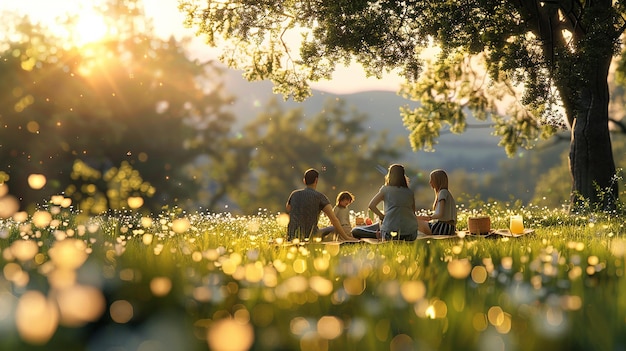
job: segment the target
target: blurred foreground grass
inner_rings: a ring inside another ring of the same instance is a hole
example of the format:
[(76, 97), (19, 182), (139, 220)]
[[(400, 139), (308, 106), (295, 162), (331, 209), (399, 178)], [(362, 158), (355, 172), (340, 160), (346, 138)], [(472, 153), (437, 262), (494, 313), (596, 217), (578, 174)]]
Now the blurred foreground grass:
[[(52, 204), (32, 214), (21, 213), (0, 222), (1, 267), (0, 284), (0, 350), (165, 350), (615, 350), (626, 349), (626, 289), (623, 258), (626, 247), (622, 218), (602, 215), (588, 217), (568, 215), (559, 210), (521, 208), (526, 226), (535, 232), (518, 238), (488, 238), (472, 237), (399, 243), (338, 245), (317, 243), (287, 246), (272, 243), (285, 232), (280, 216), (262, 211), (252, 216), (233, 216), (226, 214), (183, 213), (174, 209), (149, 218), (129, 211), (88, 218)], [(490, 215), (493, 228), (507, 228), (510, 212), (496, 206), (483, 209), (482, 214)], [(472, 211), (461, 209), (460, 222), (461, 229)]]

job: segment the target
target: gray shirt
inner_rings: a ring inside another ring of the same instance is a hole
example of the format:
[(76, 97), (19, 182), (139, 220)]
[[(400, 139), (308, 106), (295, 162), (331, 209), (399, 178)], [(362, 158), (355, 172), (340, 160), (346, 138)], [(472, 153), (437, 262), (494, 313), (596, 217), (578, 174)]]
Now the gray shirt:
[(350, 220), (350, 212), (348, 208), (346, 207), (342, 207), (337, 205), (332, 209), (339, 220), (345, 233), (350, 233), (352, 230), (352, 228)]
[(328, 198), (323, 194), (311, 188), (307, 188), (296, 190), (291, 193), (288, 199), (287, 203), (291, 205), (290, 218), (288, 226), (288, 240), (299, 238), (303, 239), (311, 236), (311, 234), (316, 234), (318, 230), (318, 221), (321, 210), (330, 203)]
[(383, 186), (380, 191), (384, 194), (384, 219), (381, 227), (381, 231), (388, 234), (396, 232), (398, 236), (406, 236), (417, 235), (418, 227), (416, 215), (414, 211), (415, 202), (413, 193), (409, 188), (392, 186)]

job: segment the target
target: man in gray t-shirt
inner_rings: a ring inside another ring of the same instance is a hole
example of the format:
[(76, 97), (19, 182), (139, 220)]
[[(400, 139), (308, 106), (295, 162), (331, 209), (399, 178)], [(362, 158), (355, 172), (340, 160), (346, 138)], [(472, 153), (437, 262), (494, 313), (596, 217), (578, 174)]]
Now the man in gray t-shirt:
[(319, 177), (319, 172), (314, 169), (310, 169), (305, 172), (303, 181), (306, 187), (302, 189), (294, 190), (290, 195), (286, 204), (286, 211), (290, 216), (288, 227), (288, 241), (297, 238), (301, 240), (317, 235), (319, 230), (318, 225), (319, 214), (323, 211), (329, 219), (339, 235), (340, 240), (347, 241), (355, 241), (356, 239), (350, 235), (344, 232), (338, 219), (333, 212), (329, 199), (323, 194), (316, 190)]

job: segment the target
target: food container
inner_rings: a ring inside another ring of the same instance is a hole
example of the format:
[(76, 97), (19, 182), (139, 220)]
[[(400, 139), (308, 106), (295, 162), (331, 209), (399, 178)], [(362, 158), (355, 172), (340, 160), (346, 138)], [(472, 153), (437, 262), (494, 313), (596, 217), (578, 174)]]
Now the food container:
[(472, 234), (487, 234), (491, 231), (490, 224), (490, 216), (478, 216), (474, 217), (468, 217), (468, 231)]
[(365, 221), (363, 217), (362, 217), (359, 216), (355, 218), (355, 223), (358, 227), (359, 226), (365, 225)]

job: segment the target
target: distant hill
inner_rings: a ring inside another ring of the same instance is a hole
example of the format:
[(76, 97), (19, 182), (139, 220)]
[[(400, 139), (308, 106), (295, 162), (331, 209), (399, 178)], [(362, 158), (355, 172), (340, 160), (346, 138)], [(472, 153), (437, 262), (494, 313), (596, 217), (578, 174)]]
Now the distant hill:
[[(470, 128), (464, 133), (459, 135), (443, 132), (440, 138), (435, 152), (412, 151), (408, 139), (409, 131), (403, 126), (399, 110), (400, 106), (418, 107), (418, 103), (403, 98), (394, 92), (384, 91), (371, 91), (352, 94), (339, 95), (318, 91), (313, 91), (313, 95), (303, 102), (284, 101), (281, 95), (272, 94), (272, 82), (249, 82), (242, 78), (240, 71), (227, 70), (225, 74), (225, 87), (229, 93), (235, 95), (237, 99), (233, 106), (233, 111), (238, 119), (235, 128), (240, 128), (249, 121), (255, 118), (257, 114), (264, 111), (266, 103), (273, 99), (283, 104), (286, 109), (295, 108), (302, 108), (306, 115), (316, 115), (327, 99), (340, 99), (344, 100), (348, 109), (354, 109), (368, 116), (366, 127), (376, 131), (382, 131), (386, 130), (391, 138), (401, 137), (407, 140), (406, 149), (401, 151), (404, 156), (398, 162), (409, 163), (418, 168), (426, 170), (437, 168), (443, 168), (450, 171), (458, 168), (462, 168), (469, 172), (497, 172), (499, 162), (507, 158), (503, 149), (497, 146), (498, 138), (491, 135), (491, 128)], [(469, 124), (476, 126), (486, 123), (472, 120)]]

